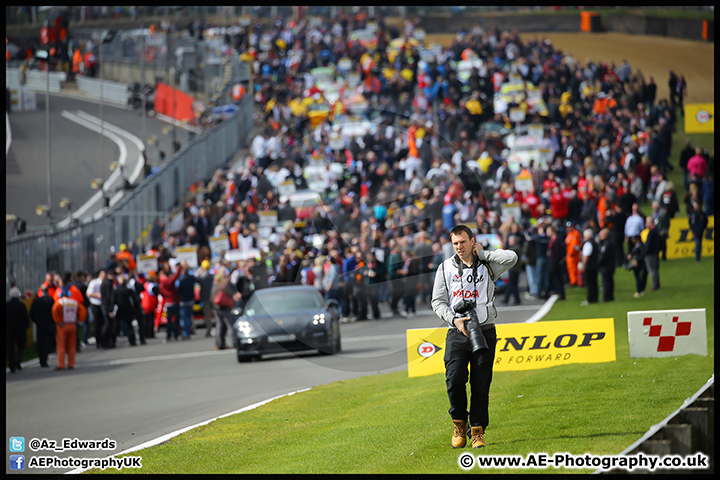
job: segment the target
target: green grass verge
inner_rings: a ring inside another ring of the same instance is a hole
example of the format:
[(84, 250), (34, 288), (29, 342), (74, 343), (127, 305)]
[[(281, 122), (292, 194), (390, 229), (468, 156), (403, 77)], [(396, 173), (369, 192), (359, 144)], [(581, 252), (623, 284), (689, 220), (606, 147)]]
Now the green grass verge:
[[(530, 453), (617, 454), (676, 409), (708, 380), (714, 371), (714, 332), (713, 261), (708, 259), (697, 266), (692, 258), (661, 262), (661, 289), (635, 300), (632, 273), (616, 271), (616, 302), (580, 308), (586, 290), (579, 288), (567, 290), (567, 301), (557, 302), (545, 320), (615, 317), (617, 360), (609, 363), (565, 366), (533, 371), (495, 372), (492, 390), (487, 448), (471, 451), (476, 455), (526, 455)], [(141, 456), (143, 468), (137, 473), (463, 473), (458, 464), (459, 455), (471, 449), (455, 450), (450, 447), (451, 425), (443, 374), (410, 379), (404, 371), (337, 382), (273, 401), (254, 410), (221, 419), (183, 434), (160, 445), (129, 454)], [(707, 308), (709, 356), (691, 355), (659, 359), (629, 359), (626, 314), (633, 309)], [(593, 470), (559, 470), (551, 469), (488, 470), (484, 473), (588, 473)]]

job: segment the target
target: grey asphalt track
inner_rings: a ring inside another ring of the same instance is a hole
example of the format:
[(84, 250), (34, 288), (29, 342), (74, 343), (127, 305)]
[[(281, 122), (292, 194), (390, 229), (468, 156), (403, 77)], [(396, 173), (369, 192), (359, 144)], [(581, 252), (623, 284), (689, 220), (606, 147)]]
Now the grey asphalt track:
[[(283, 354), (269, 356), (258, 362), (238, 364), (234, 350), (215, 351), (213, 339), (205, 338), (201, 328), (191, 341), (163, 343), (161, 339), (150, 339), (146, 346), (130, 347), (123, 337), (115, 350), (104, 350), (88, 347), (77, 356), (75, 371), (52, 371), (57, 360), (50, 358), (51, 368), (43, 369), (36, 363), (25, 366), (20, 373), (6, 375), (6, 443), (10, 436), (24, 436), (27, 445), (33, 438), (60, 441), (64, 438), (86, 440), (108, 438), (117, 442), (116, 448), (108, 451), (32, 451), (26, 446), (26, 463), (39, 455), (82, 458), (104, 458), (178, 430), (280, 395), (340, 380), (407, 369), (405, 330), (412, 328), (443, 327), (442, 323), (425, 305), (418, 305), (418, 315), (406, 319), (385, 317), (378, 321), (356, 322), (342, 325), (343, 352), (334, 356), (320, 356), (313, 352), (299, 355)], [(541, 306), (541, 302), (533, 301), (514, 307), (499, 306), (498, 322), (524, 322)], [(32, 469), (36, 473), (65, 473), (68, 469)], [(438, 376), (438, 389), (444, 389), (444, 380)]]
[[(90, 186), (92, 178), (109, 178), (111, 174), (109, 167), (110, 163), (118, 160), (119, 148), (114, 142), (106, 137), (104, 141), (104, 159), (101, 153), (101, 135), (63, 116), (64, 111), (76, 114), (80, 110), (99, 119), (100, 107), (98, 103), (60, 95), (50, 94), (51, 187), (53, 222), (57, 223), (67, 217), (67, 210), (58, 206), (62, 197), (70, 198), (75, 211), (96, 193)], [(9, 115), (12, 142), (6, 158), (6, 213), (12, 213), (26, 220), (29, 231), (49, 224), (47, 217), (38, 217), (34, 211), (37, 204), (47, 204), (47, 148), (45, 94), (37, 94), (38, 110), (31, 112), (14, 112)], [(107, 125), (125, 130), (142, 140), (142, 124), (140, 112), (104, 105), (104, 119)], [(147, 118), (146, 127), (148, 136), (157, 136), (160, 140), (160, 147), (170, 156), (170, 137), (168, 124), (153, 118)], [(159, 165), (158, 150), (155, 146), (147, 146), (148, 163), (153, 167)], [(137, 149), (127, 138), (121, 137), (128, 147), (128, 157), (137, 156)], [(187, 132), (178, 128), (176, 137), (183, 145), (187, 143)]]

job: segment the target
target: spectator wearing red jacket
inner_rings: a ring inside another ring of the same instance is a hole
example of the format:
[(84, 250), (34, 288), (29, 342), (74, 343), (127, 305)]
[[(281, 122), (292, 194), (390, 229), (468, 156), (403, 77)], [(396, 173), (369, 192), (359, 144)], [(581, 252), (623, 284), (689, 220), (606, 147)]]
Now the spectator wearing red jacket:
[(154, 322), (155, 314), (159, 301), (159, 287), (155, 272), (150, 271), (145, 279), (141, 279), (141, 284), (143, 288), (141, 295), (141, 304), (143, 312), (145, 316), (145, 334), (146, 338), (155, 338), (154, 329)]
[(524, 198), (521, 205), (521, 209), (528, 211), (529, 215), (533, 218), (538, 218), (539, 214), (537, 209), (538, 205), (541, 205), (542, 203), (539, 197), (535, 193), (534, 189), (531, 189)]
[(557, 219), (564, 220), (568, 215), (568, 201), (561, 193), (560, 188), (556, 186), (552, 191), (552, 195), (550, 198), (550, 204), (551, 212), (553, 219)]
[(173, 275), (169, 263), (165, 263), (163, 272), (160, 277), (159, 293), (162, 295), (167, 315), (166, 334), (166, 338), (164, 342), (169, 342), (173, 337), (177, 341), (180, 334), (179, 329), (179, 320), (180, 296), (175, 282), (180, 276), (182, 269), (178, 267)]

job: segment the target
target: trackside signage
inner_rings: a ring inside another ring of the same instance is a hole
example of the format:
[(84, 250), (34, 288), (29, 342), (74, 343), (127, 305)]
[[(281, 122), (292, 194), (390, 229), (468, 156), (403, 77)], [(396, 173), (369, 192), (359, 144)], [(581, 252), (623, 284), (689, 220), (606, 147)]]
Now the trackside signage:
[[(687, 218), (672, 218), (670, 224), (667, 241), (667, 259), (684, 258), (690, 258), (694, 257), (694, 250), (695, 246), (693, 233), (690, 230)], [(702, 257), (714, 256), (714, 216), (709, 216), (707, 227), (704, 233), (702, 244)]]
[[(495, 371), (531, 370), (578, 363), (594, 363), (611, 362), (616, 360), (614, 322), (612, 318), (599, 319), (574, 320), (496, 325), (498, 340), (495, 352)], [(444, 372), (444, 353), (447, 328), (415, 329), (407, 330), (408, 377), (431, 375)]]
[(689, 309), (683, 310), (644, 311), (628, 312), (628, 334), (631, 358), (668, 357), (691, 354), (707, 356), (707, 342), (706, 309)]

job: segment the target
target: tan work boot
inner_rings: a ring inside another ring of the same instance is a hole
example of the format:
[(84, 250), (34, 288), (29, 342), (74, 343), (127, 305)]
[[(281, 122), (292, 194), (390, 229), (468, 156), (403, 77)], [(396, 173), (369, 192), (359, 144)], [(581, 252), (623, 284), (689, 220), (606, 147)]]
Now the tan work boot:
[(461, 420), (453, 420), (454, 429), (452, 439), (452, 448), (463, 448), (466, 446), (467, 436), (467, 428), (468, 426), (467, 421)]
[(486, 446), (486, 444), (484, 441), (484, 431), (483, 427), (471, 427), (471, 440), (472, 448), (480, 448)]

